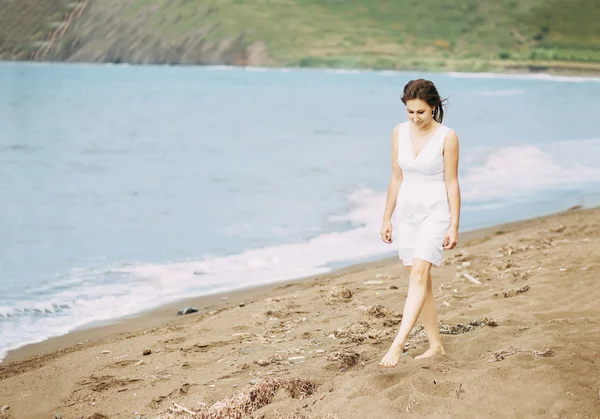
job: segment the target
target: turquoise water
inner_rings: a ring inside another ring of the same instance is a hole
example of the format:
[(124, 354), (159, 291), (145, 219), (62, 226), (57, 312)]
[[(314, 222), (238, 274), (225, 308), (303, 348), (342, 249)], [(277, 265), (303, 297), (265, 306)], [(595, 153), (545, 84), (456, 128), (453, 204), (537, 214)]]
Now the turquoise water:
[(455, 74), (209, 68), (0, 63), (0, 352), (65, 333), (83, 324), (135, 313), (176, 299), (310, 275), (359, 260), (389, 255), (394, 250), (379, 241), (379, 229), (390, 171), (390, 144), (393, 125), (406, 120), (399, 95), (406, 81), (418, 77), (432, 78), (450, 102), (444, 123), (457, 131), (461, 144), (460, 178), (463, 195), (462, 230), (550, 213), (576, 205), (592, 206), (600, 204), (600, 134), (596, 115), (600, 105), (600, 81), (591, 79)]

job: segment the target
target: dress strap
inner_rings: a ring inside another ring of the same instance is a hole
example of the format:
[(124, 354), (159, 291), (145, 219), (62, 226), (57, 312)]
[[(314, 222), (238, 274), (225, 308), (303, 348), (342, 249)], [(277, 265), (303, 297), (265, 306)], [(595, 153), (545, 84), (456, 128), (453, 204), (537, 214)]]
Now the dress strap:
[(442, 124), (438, 130), (436, 134), (436, 140), (438, 143), (437, 148), (438, 146), (438, 153), (442, 153), (445, 142), (445, 139), (447, 135), (450, 130), (450, 128)]
[(402, 147), (406, 148), (407, 145), (410, 145), (409, 127), (409, 123), (407, 122), (403, 122), (398, 130), (397, 138), (397, 142), (398, 150), (400, 151)]

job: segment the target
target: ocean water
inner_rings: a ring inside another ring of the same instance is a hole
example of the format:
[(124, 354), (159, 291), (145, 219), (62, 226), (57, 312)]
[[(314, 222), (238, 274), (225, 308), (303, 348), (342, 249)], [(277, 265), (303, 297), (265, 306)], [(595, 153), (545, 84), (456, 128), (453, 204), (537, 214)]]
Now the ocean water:
[(461, 145), (460, 179), (463, 198), (462, 231), (563, 210), (575, 205), (600, 205), (600, 130), (596, 116), (600, 105), (600, 80), (562, 77), (263, 69), (0, 63), (0, 360), (7, 350), (69, 332), (78, 326), (132, 314), (178, 299), (302, 277), (360, 261), (392, 255), (395, 250), (379, 240), (379, 229), (390, 172), (391, 135), (394, 125), (406, 119), (399, 96), (406, 81), (419, 77), (431, 78), (449, 101), (445, 123), (457, 131)]

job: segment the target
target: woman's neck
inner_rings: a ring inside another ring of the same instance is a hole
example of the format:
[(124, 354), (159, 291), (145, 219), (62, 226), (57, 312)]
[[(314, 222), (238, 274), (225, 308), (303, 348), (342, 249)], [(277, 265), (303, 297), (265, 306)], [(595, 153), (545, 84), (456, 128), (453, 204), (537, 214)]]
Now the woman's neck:
[(436, 126), (436, 121), (432, 119), (427, 125), (419, 127), (414, 124), (413, 123), (413, 128), (417, 134), (424, 135), (432, 131)]

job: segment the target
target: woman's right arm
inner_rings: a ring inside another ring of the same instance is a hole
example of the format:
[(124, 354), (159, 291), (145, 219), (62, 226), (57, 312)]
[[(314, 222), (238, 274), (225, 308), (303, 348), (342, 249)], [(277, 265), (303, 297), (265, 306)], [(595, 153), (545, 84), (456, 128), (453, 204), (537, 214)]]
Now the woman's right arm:
[(387, 197), (385, 207), (381, 232), (382, 240), (387, 243), (392, 243), (392, 228), (391, 219), (396, 206), (396, 202), (398, 194), (403, 178), (402, 171), (398, 163), (398, 140), (399, 125), (394, 128), (392, 139), (392, 173), (387, 193)]

